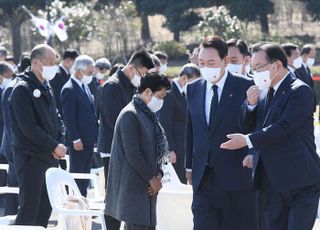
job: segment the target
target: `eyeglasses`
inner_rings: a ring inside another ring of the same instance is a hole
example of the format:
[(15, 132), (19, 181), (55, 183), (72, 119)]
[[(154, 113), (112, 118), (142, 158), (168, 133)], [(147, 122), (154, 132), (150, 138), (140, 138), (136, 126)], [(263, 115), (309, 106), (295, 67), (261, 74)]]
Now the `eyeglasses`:
[(267, 63), (265, 64), (260, 66), (253, 69), (251, 69), (251, 71), (253, 74), (259, 72), (261, 72), (261, 68), (262, 69), (269, 64), (271, 63)]

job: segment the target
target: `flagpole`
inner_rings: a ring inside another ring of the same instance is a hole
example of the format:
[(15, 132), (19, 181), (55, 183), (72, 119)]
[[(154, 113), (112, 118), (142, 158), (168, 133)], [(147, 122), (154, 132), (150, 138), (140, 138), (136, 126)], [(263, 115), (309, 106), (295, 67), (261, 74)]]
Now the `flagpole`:
[[(49, 23), (48, 25), (51, 27), (51, 21), (50, 10), (50, 6), (51, 0), (45, 0), (47, 12), (47, 19)], [(51, 45), (51, 32), (52, 31), (50, 31), (49, 36), (47, 40), (47, 44), (50, 45)], [(49, 28), (50, 30), (51, 30), (51, 28)]]

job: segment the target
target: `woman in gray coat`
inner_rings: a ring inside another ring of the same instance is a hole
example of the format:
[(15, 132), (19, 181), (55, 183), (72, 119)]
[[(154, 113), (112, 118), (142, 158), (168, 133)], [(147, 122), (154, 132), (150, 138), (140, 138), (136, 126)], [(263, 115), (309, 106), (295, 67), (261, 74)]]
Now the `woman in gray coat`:
[(168, 153), (168, 147), (166, 138), (163, 130), (158, 120), (156, 113), (163, 105), (163, 99), (170, 88), (170, 83), (165, 75), (154, 73), (150, 74), (141, 79), (141, 84), (138, 88), (138, 94), (134, 96), (132, 101), (122, 110), (116, 122), (113, 139), (106, 194), (106, 206), (105, 213), (125, 223), (127, 230), (148, 230), (155, 229), (156, 221), (156, 207), (157, 193), (162, 187), (161, 183), (162, 173), (161, 166), (166, 158)]

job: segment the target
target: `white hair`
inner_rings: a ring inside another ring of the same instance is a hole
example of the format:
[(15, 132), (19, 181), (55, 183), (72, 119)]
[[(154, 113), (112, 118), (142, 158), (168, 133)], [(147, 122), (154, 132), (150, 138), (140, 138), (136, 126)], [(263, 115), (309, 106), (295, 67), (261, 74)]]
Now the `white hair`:
[(90, 66), (94, 66), (94, 64), (95, 64), (93, 59), (89, 56), (85, 55), (81, 55), (79, 56), (75, 59), (74, 68), (76, 70), (85, 70)]

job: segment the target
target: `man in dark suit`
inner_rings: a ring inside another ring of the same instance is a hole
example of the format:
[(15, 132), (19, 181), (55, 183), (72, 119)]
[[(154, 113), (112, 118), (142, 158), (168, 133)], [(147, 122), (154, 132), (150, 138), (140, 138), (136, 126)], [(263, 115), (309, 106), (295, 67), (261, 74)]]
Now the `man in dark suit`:
[[(103, 159), (104, 163), (105, 183), (107, 186), (107, 181), (111, 146), (115, 124), (117, 118), (121, 110), (131, 101), (136, 89), (140, 84), (141, 77), (144, 77), (148, 71), (154, 67), (154, 63), (150, 54), (146, 50), (141, 50), (134, 53), (127, 64), (123, 69), (119, 69), (104, 85), (101, 90), (100, 103), (100, 122), (98, 142), (98, 151)], [(106, 215), (107, 228), (110, 230), (119, 229), (120, 227), (120, 222), (113, 218)]]
[(56, 54), (50, 46), (46, 45), (37, 45), (31, 52), (31, 68), (17, 77), (21, 79), (14, 87), (9, 100), (10, 122), (12, 131), (11, 140), (13, 152), (13, 158), (18, 180), (19, 190), (19, 208), (16, 220), (16, 225), (39, 225), (46, 228), (51, 212), (51, 208), (48, 197), (45, 182), (45, 173), (48, 168), (57, 166), (57, 160), (65, 156), (66, 148), (61, 142), (61, 135), (53, 92), (48, 85), (48, 81), (54, 77), (56, 72)]
[[(2, 61), (0, 61), (0, 99), (1, 99), (4, 88), (7, 84), (7, 82), (11, 79), (13, 74), (13, 70), (10, 64), (6, 62)], [(1, 103), (0, 106), (0, 141), (2, 140), (3, 136), (4, 125), (4, 121), (2, 113), (3, 109)], [(6, 186), (7, 182), (8, 176), (6, 172), (2, 170), (0, 170), (0, 186)], [(0, 163), (3, 164), (7, 164), (8, 162), (6, 155), (0, 152)], [(0, 207), (3, 207), (5, 202), (4, 195), (0, 195)]]
[[(241, 123), (248, 135), (238, 134), (228, 135), (229, 141), (220, 146), (224, 149), (238, 149), (247, 146), (255, 151), (253, 162), (254, 180), (254, 186), (264, 198), (263, 209), (267, 229), (278, 230), (309, 230), (313, 228), (316, 216), (320, 193), (320, 160), (316, 152), (313, 131), (313, 110), (312, 89), (300, 80), (295, 78), (287, 69), (287, 59), (283, 50), (278, 44), (268, 43), (254, 46), (251, 65), (255, 73), (254, 78), (257, 85), (250, 87), (247, 93), (247, 99), (242, 108)], [(263, 79), (268, 79), (269, 84), (266, 90), (260, 92), (259, 88), (263, 87), (261, 83)]]
[[(3, 125), (3, 130), (1, 146), (0, 150), (0, 154), (5, 157), (9, 165), (9, 169), (7, 177), (7, 181), (6, 185), (10, 187), (18, 187), (18, 185), (14, 166), (11, 145), (11, 129), (9, 115), (8, 100), (14, 86), (16, 82), (16, 79), (12, 82), (8, 83), (8, 84), (3, 91), (1, 97), (1, 105)], [(5, 196), (4, 215), (16, 215), (18, 208), (18, 196), (15, 194), (8, 194)], [(0, 62), (0, 75), (4, 77), (10, 81), (12, 78), (13, 72), (8, 64), (4, 69)], [(1, 70), (7, 69), (10, 70), (5, 72), (4, 74)]]
[(65, 83), (69, 80), (70, 76), (73, 72), (72, 66), (74, 65), (75, 59), (79, 56), (79, 52), (77, 50), (73, 49), (68, 49), (64, 52), (63, 56), (63, 60), (59, 65), (59, 69), (56, 75), (50, 82), (50, 86), (52, 87), (54, 94), (57, 106), (57, 108), (60, 114), (62, 114), (61, 104), (60, 95), (62, 89)]
[(162, 125), (165, 131), (167, 139), (169, 145), (170, 157), (170, 161), (173, 165), (181, 182), (186, 184), (187, 183), (185, 174), (185, 170), (184, 166), (185, 162), (185, 145), (186, 125), (187, 115), (186, 88), (187, 83), (191, 82), (200, 77), (200, 72), (199, 67), (194, 64), (190, 63), (183, 66), (178, 78), (173, 79), (171, 85), (172, 85), (171, 90), (167, 94), (164, 100), (164, 103), (161, 109), (158, 113), (161, 125)]
[(313, 65), (314, 65), (316, 54), (316, 49), (313, 45), (309, 44), (305, 44), (301, 50), (301, 57), (303, 62), (302, 63), (301, 67), (296, 69), (296, 71), (299, 75), (300, 77), (299, 79), (306, 83), (308, 85), (313, 89), (314, 85), (313, 82), (312, 75), (311, 71), (309, 67)]
[(209, 36), (203, 40), (198, 56), (200, 70), (203, 78), (192, 83), (187, 86), (188, 113), (187, 130), (187, 143), (186, 168), (188, 181), (192, 183), (194, 192), (192, 205), (192, 209), (194, 217), (194, 229), (227, 230), (250, 230), (248, 229), (256, 230), (254, 206), (254, 196), (252, 187), (251, 172), (249, 168), (243, 167), (243, 162), (249, 151), (245, 148), (234, 151), (228, 151), (220, 149), (220, 144), (227, 140), (226, 136), (230, 131), (241, 132), (238, 121), (236, 117), (239, 112), (246, 95), (246, 90), (252, 85), (251, 81), (242, 77), (236, 77), (226, 70), (228, 59), (227, 55), (228, 49), (225, 41), (216, 36)]
[[(68, 148), (70, 156), (70, 172), (79, 173), (90, 173), (91, 165), (90, 165), (93, 154), (94, 147), (97, 143), (98, 131), (98, 124), (96, 114), (95, 115), (94, 99), (86, 83), (92, 76), (94, 69), (94, 62), (92, 58), (85, 55), (81, 55), (76, 59), (74, 64), (75, 72), (64, 86), (61, 92), (61, 101), (63, 118), (66, 131), (66, 136)], [(76, 180), (82, 196), (87, 196), (87, 188), (90, 181), (84, 180)]]

